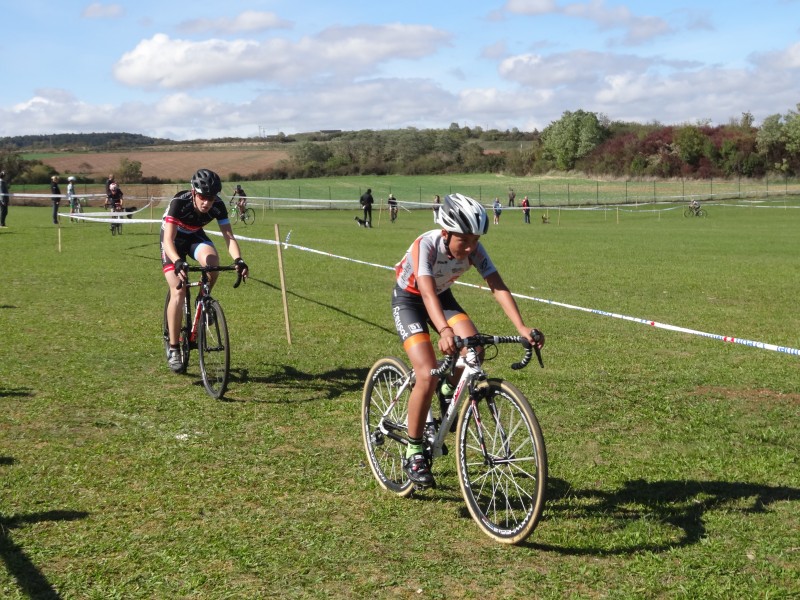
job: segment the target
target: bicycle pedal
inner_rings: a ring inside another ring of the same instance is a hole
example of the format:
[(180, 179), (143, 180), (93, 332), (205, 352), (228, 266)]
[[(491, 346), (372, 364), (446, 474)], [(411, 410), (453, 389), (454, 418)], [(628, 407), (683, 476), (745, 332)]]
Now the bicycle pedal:
[(437, 486), (435, 480), (434, 482), (428, 485), (427, 485), (416, 483), (413, 484), (415, 492), (416, 491), (420, 491), (420, 492), (424, 491), (428, 489), (435, 489)]

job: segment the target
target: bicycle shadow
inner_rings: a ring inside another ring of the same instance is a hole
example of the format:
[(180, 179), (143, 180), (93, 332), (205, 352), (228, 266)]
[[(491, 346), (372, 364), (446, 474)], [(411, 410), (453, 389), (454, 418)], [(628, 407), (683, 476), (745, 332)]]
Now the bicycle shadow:
[[(249, 368), (231, 369), (230, 383), (257, 383), (269, 386), (271, 391), (277, 391), (276, 397), (265, 399), (255, 399), (252, 401), (268, 404), (284, 404), (309, 402), (336, 398), (346, 393), (353, 393), (361, 390), (369, 368), (338, 368), (319, 373), (307, 373), (299, 370), (290, 365), (267, 365), (275, 368), (270, 374), (253, 374)], [(282, 398), (279, 392), (283, 388), (287, 392)]]
[[(346, 311), (336, 306), (322, 302), (312, 298), (287, 290), (287, 294), (299, 299), (339, 313), (349, 318), (356, 320), (360, 323), (366, 324), (390, 334), (396, 335), (396, 331), (374, 322), (369, 321), (363, 317)], [(259, 283), (274, 290), (280, 291), (280, 287), (265, 281), (251, 277), (249, 277), (247, 282), (254, 282)]]
[[(83, 511), (55, 510), (36, 513), (17, 515), (6, 517), (0, 513), (0, 557), (8, 572), (15, 580), (22, 593), (31, 599), (40, 600), (57, 600), (62, 598), (38, 567), (32, 561), (23, 548), (14, 542), (10, 535), (11, 530), (42, 522), (71, 521), (85, 518), (90, 514)], [(0, 457), (0, 464), (13, 464), (15, 460), (11, 457)]]
[[(647, 552), (659, 553), (696, 544), (707, 535), (706, 514), (715, 511), (737, 511), (743, 514), (755, 514), (767, 512), (770, 505), (779, 501), (800, 501), (800, 488), (738, 482), (689, 480), (648, 481), (641, 479), (627, 481), (616, 491), (573, 489), (569, 483), (563, 480), (551, 478), (548, 483), (548, 500), (545, 508), (544, 521), (554, 514), (563, 513), (563, 519), (584, 519), (588, 523), (579, 530), (588, 544), (581, 546), (579, 538), (575, 547), (536, 543), (535, 536), (522, 545), (542, 550), (569, 555), (626, 555)], [(613, 545), (594, 546), (587, 541), (600, 538), (607, 542), (614, 539), (609, 536), (606, 520), (611, 520), (613, 529), (621, 530), (635, 521), (655, 522), (675, 530), (678, 536), (666, 542), (632, 542), (626, 537)], [(741, 508), (742, 502), (750, 500), (749, 506)], [(464, 515), (469, 518), (465, 508)]]

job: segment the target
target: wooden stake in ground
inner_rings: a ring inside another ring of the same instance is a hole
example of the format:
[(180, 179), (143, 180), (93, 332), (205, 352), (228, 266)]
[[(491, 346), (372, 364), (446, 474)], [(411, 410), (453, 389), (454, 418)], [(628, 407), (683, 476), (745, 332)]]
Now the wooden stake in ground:
[(277, 245), (277, 249), (279, 268), (280, 283), (285, 321), (285, 326), (288, 345), (292, 344), (291, 333), (286, 290), (284, 270), (282, 255), (279, 226), (276, 222), (274, 225), (275, 231), (275, 238)]

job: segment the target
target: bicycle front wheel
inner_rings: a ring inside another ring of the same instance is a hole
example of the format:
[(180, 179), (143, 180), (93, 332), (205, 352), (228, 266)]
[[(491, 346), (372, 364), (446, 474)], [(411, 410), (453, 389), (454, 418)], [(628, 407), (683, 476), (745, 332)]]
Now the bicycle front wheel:
[(229, 213), (229, 219), (231, 223), (232, 224), (236, 224), (239, 220), (239, 212), (237, 208), (233, 208)]
[(254, 224), (255, 220), (255, 211), (251, 208), (247, 208), (242, 216), (242, 222), (247, 225)]
[(690, 208), (686, 208), (684, 211), (684, 217), (690, 217), (694, 215), (694, 211)]
[(402, 497), (410, 495), (413, 491), (413, 486), (403, 470), (407, 440), (408, 403), (412, 387), (409, 383), (409, 369), (401, 360), (393, 357), (379, 359), (370, 369), (365, 382), (362, 399), (362, 435), (369, 465), (375, 478), (381, 487)]
[(201, 313), (198, 331), (198, 351), (201, 374), (205, 389), (210, 396), (216, 399), (221, 399), (226, 390), (229, 376), (229, 363), (230, 359), (229, 348), (229, 340), (227, 326), (221, 306), (216, 300), (211, 299), (204, 302), (204, 309)]
[(460, 411), (457, 430), (457, 461), (460, 486), (471, 516), (486, 535), (501, 543), (514, 544), (525, 540), (537, 526), (544, 507), (547, 478), (547, 459), (544, 441), (539, 423), (525, 396), (513, 384), (498, 380), (490, 380), (477, 389), (483, 395), (477, 402), (466, 401)]

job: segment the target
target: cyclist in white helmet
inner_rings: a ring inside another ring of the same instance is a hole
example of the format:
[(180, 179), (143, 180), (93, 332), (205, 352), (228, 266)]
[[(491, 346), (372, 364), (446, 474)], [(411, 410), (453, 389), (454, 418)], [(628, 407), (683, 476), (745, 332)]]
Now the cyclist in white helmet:
[[(410, 479), (419, 487), (430, 487), (436, 485), (430, 469), (430, 457), (425, 455), (423, 441), (425, 422), (438, 381), (429, 374), (438, 364), (429, 331), (429, 324), (439, 333), (438, 350), (444, 354), (455, 354), (454, 336), (467, 337), (478, 333), (475, 325), (453, 296), (450, 286), (473, 265), (485, 280), (497, 301), (518, 332), (540, 348), (544, 345), (544, 338), (537, 344), (532, 338), (532, 329), (525, 324), (514, 299), (478, 238), (488, 231), (488, 219), (485, 208), (472, 198), (456, 193), (444, 197), (436, 221), (442, 228), (426, 232), (416, 239), (396, 267), (396, 285), (393, 290), (392, 309), (395, 326), (416, 374), (416, 382), (409, 400), (408, 423), (409, 444), (404, 468)], [(454, 392), (444, 381), (439, 391), (441, 400)]]

